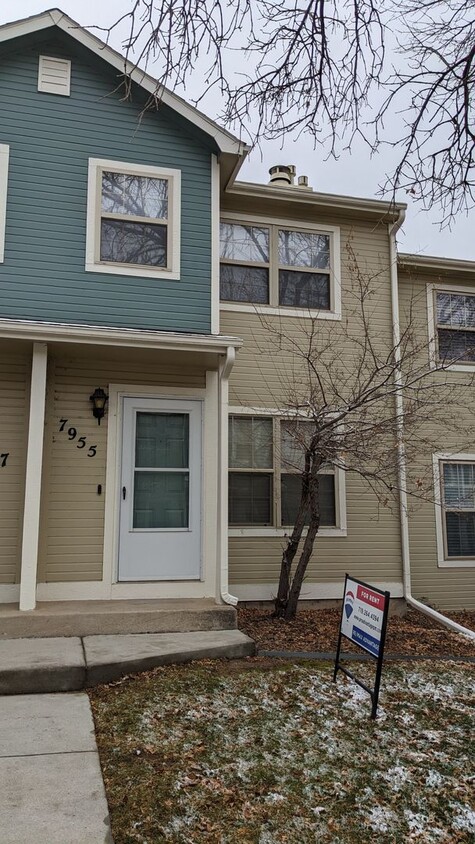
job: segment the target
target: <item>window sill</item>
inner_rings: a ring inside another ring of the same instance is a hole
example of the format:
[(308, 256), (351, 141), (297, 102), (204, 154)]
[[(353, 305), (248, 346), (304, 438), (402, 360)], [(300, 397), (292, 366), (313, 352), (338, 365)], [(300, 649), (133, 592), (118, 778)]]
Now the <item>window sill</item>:
[(463, 372), (475, 372), (475, 362), (467, 363), (457, 363), (445, 365), (440, 362), (432, 362), (432, 368), (440, 372), (448, 372), (452, 371)]
[[(245, 527), (241, 528), (229, 528), (228, 533), (229, 537), (284, 537), (290, 535), (291, 528), (261, 527)], [(317, 537), (347, 537), (347, 529), (336, 527), (323, 527), (318, 532)], [(306, 537), (306, 531), (302, 534)]]
[(253, 313), (259, 315), (267, 315), (286, 316), (298, 318), (320, 319), (337, 321), (341, 320), (341, 311), (335, 311), (317, 310), (283, 307), (275, 307), (261, 304), (220, 302), (220, 309), (224, 311), (231, 311), (245, 313)]
[(438, 568), (475, 568), (475, 559), (473, 558), (448, 559), (438, 559)]
[(93, 272), (101, 274), (105, 273), (109, 274), (131, 276), (138, 278), (152, 278), (166, 280), (180, 280), (180, 272), (168, 269), (163, 270), (141, 266), (136, 267), (101, 263), (85, 262), (85, 270), (88, 272)]

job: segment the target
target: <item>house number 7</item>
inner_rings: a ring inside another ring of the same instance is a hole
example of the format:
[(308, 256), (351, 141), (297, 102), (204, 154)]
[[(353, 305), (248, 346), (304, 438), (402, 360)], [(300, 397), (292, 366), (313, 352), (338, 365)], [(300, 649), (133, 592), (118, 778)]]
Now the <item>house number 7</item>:
[(7, 464), (8, 456), (9, 458), (9, 453), (2, 453), (4, 454), (0, 454), (0, 468), (4, 468)]

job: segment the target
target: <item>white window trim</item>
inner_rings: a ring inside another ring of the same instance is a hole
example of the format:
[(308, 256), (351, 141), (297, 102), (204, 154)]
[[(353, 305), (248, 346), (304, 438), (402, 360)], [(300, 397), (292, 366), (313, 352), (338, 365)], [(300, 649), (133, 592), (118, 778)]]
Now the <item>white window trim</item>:
[(475, 559), (471, 558), (447, 558), (445, 552), (444, 529), (444, 507), (441, 498), (441, 480), (440, 463), (445, 461), (458, 462), (470, 462), (475, 463), (475, 454), (461, 453), (440, 452), (433, 454), (434, 488), (435, 517), (436, 523), (437, 555), (438, 568), (460, 568), (475, 567)]
[(4, 263), (5, 235), (7, 202), (8, 181), (9, 159), (9, 145), (4, 144), (0, 144), (0, 263)]
[[(153, 278), (168, 280), (178, 280), (180, 276), (181, 191), (181, 170), (100, 159), (89, 158), (86, 241), (86, 258), (85, 269), (90, 272)], [(129, 175), (146, 176), (153, 178), (166, 178), (169, 182), (169, 208), (167, 254), (169, 266), (165, 268), (102, 262), (99, 260), (101, 217), (101, 191), (102, 185), (101, 174), (104, 169)]]
[[(466, 286), (455, 284), (431, 283), (427, 285), (427, 292), (428, 339), (429, 353), (429, 361), (431, 369), (436, 369), (440, 368), (437, 354), (437, 333), (436, 312), (434, 304), (435, 295), (437, 291), (441, 291), (454, 294), (470, 294), (475, 296), (475, 286)], [(443, 366), (443, 371), (471, 372), (475, 372), (475, 362), (470, 362), (464, 363), (460, 362)]]
[(326, 234), (330, 234), (330, 278), (331, 300), (333, 304), (332, 310), (308, 309), (274, 306), (256, 303), (229, 302), (221, 301), (220, 306), (221, 310), (248, 313), (254, 313), (266, 315), (292, 316), (298, 318), (305, 318), (333, 320), (342, 320), (341, 291), (340, 228), (336, 226), (316, 224), (287, 219), (239, 213), (221, 212), (222, 221), (237, 222), (242, 222), (252, 225), (271, 225), (294, 230)]
[[(340, 466), (334, 469), (335, 483), (335, 496), (336, 518), (337, 525), (333, 527), (321, 527), (318, 532), (317, 537), (347, 537), (346, 484), (346, 473)], [(228, 527), (228, 537), (284, 537), (289, 535), (289, 528), (273, 526), (265, 527), (251, 526), (247, 527)], [(229, 416), (259, 416), (284, 418), (290, 415), (289, 409), (285, 410), (234, 406), (228, 406)], [(277, 499), (274, 487), (272, 505), (275, 514)], [(301, 419), (306, 419), (303, 413)], [(276, 471), (273, 467), (273, 477)], [(296, 414), (291, 414), (293, 419)], [(303, 536), (307, 535), (305, 530)]]

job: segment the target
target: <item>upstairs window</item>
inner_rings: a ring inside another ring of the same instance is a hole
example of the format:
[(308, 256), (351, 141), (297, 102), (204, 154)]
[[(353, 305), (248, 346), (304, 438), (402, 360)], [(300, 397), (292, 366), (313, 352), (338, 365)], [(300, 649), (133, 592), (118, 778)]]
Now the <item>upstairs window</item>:
[(436, 291), (436, 320), (438, 355), (439, 361), (443, 363), (455, 362), (464, 363), (475, 363), (475, 294), (457, 293), (442, 291)]
[(180, 177), (179, 171), (165, 171), (160, 168), (145, 167), (140, 165), (128, 165), (117, 162), (90, 160), (88, 207), (88, 237), (86, 270), (133, 275), (151, 275), (164, 278), (179, 278), (180, 237), (179, 224)]
[(100, 261), (147, 266), (167, 267), (168, 255), (168, 180), (108, 171), (103, 171), (101, 189), (101, 216)]
[(340, 314), (339, 289), (337, 230), (323, 231), (274, 224), (270, 225), (222, 220), (220, 231), (220, 294), (222, 303), (235, 303), (267, 306), (292, 313), (317, 311), (337, 318)]
[(324, 234), (278, 229), (278, 253), (279, 305), (284, 306), (329, 310), (331, 306), (330, 275), (330, 235)]

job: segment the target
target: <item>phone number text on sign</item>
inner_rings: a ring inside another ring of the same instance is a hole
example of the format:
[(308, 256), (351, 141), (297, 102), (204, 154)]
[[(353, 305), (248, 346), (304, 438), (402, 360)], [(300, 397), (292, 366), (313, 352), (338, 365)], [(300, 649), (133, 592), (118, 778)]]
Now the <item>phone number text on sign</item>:
[(373, 655), (378, 657), (380, 648), (384, 613), (386, 598), (384, 594), (361, 585), (361, 584), (348, 578), (346, 583), (341, 630), (342, 634), (347, 638), (353, 641)]

